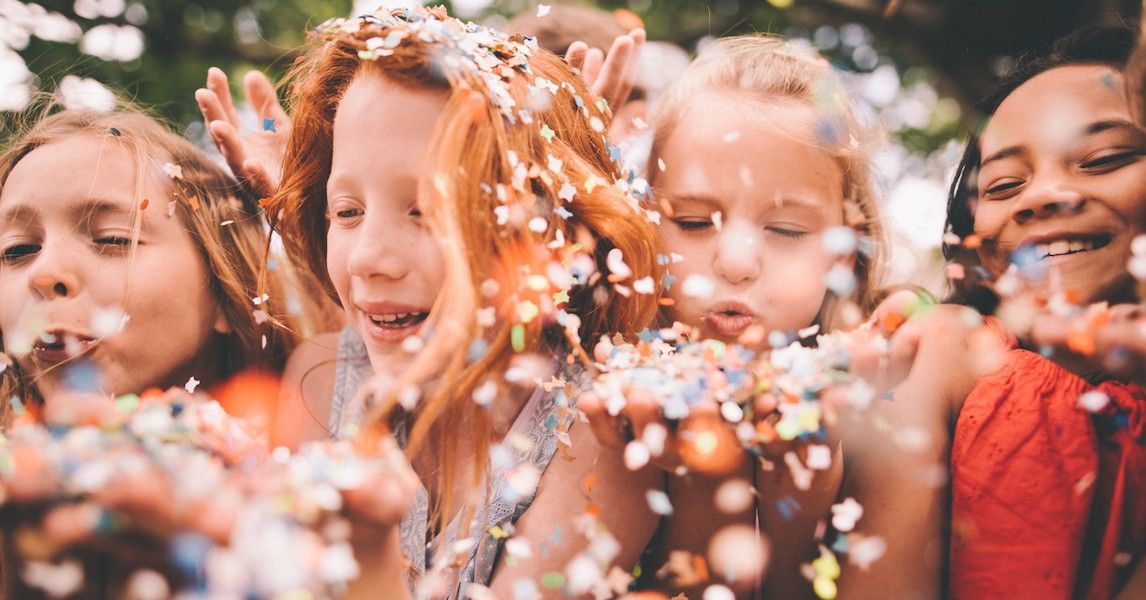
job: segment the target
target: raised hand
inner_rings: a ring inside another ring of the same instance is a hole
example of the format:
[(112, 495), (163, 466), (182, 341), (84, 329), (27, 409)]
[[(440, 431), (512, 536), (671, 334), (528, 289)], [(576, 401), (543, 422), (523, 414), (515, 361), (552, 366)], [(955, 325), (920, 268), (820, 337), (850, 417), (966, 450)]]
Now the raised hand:
[(628, 99), (633, 87), (637, 65), (646, 40), (646, 32), (639, 28), (616, 38), (607, 54), (598, 48), (591, 48), (583, 42), (577, 41), (570, 45), (565, 57), (569, 64), (580, 71), (594, 95), (605, 100), (614, 114)]
[(247, 100), (256, 114), (258, 126), (255, 130), (244, 133), (230, 90), (227, 75), (220, 69), (213, 67), (208, 71), (206, 87), (196, 91), (195, 97), (211, 137), (236, 177), (260, 197), (268, 197), (277, 192), (281, 179), (281, 167), (291, 123), (278, 98), (272, 83), (261, 71), (249, 71), (244, 78), (244, 87)]

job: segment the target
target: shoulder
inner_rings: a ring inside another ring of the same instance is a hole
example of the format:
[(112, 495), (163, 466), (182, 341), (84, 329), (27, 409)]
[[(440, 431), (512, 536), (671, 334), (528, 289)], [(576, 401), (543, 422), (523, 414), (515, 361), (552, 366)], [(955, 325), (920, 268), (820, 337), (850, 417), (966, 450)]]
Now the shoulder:
[(334, 386), (340, 338), (340, 332), (329, 332), (314, 336), (298, 344), (289, 357), (283, 373), (279, 416), (276, 426), (276, 443), (292, 446), (302, 441), (329, 437), (326, 427), (329, 417)]

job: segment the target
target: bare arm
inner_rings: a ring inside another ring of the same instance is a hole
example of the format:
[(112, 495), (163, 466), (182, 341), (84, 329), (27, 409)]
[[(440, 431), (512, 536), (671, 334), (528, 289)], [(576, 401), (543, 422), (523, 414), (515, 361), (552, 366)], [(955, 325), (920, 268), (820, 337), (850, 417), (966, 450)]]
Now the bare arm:
[(894, 389), (890, 400), (877, 399), (868, 416), (844, 424), (845, 466), (844, 495), (856, 498), (864, 512), (855, 529), (866, 536), (879, 536), (887, 547), (883, 555), (867, 566), (852, 548), (840, 580), (840, 597), (857, 598), (880, 597), (939, 597), (942, 593), (943, 564), (946, 559), (945, 525), (947, 518), (945, 482), (949, 461), (951, 420), (975, 380), (968, 356), (972, 318), (968, 320), (963, 307), (941, 306), (930, 314), (905, 325), (903, 335), (917, 335), (921, 340), (907, 379)]
[[(526, 540), (533, 553), (532, 558), (516, 561), (512, 565), (503, 563), (496, 568), (491, 584), (495, 597), (512, 598), (514, 583), (523, 578), (538, 582), (543, 574), (554, 571), (564, 573), (569, 562), (587, 548), (588, 542), (578, 532), (578, 522), (592, 509), (599, 511), (599, 523), (619, 544), (619, 553), (610, 563), (627, 572), (634, 565), (655, 531), (659, 517), (648, 508), (646, 490), (661, 488), (660, 472), (652, 468), (631, 472), (624, 467), (620, 451), (600, 445), (587, 425), (575, 423), (570, 433), (572, 459), (565, 457), (559, 451), (542, 477), (536, 499), (518, 522), (516, 538)], [(544, 590), (552, 598), (566, 598), (562, 590)], [(553, 544), (554, 533), (559, 528), (563, 533), (558, 542)]]
[(334, 384), (339, 332), (330, 332), (317, 335), (300, 343), (293, 351), (284, 369), (281, 392), (273, 439), (274, 445), (283, 445), (293, 448), (304, 441), (330, 439), (328, 427)]

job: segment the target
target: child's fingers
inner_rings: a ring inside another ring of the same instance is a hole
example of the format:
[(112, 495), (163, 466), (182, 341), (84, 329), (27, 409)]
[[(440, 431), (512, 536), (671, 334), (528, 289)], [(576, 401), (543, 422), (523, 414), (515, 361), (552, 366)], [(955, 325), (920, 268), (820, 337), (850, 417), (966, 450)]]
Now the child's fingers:
[(220, 101), (215, 93), (209, 89), (201, 88), (195, 91), (195, 98), (205, 125), (213, 121), (225, 121), (227, 117)]
[(603, 400), (595, 392), (589, 391), (580, 395), (577, 402), (578, 408), (583, 411), (595, 436), (605, 446), (616, 448), (624, 447), (626, 441), (620, 431), (617, 418), (609, 415)]
[[(584, 61), (589, 47), (585, 42), (579, 41), (574, 41), (569, 47), (565, 55), (566, 62), (574, 69), (581, 70), (584, 77), (583, 69)], [(592, 82), (587, 80), (588, 85), (592, 85)]]
[(246, 156), (245, 150), (237, 130), (224, 120), (214, 120), (209, 123), (208, 128), (228, 165), (236, 177), (242, 177)]
[(601, 75), (602, 66), (605, 58), (603, 51), (597, 48), (589, 48), (586, 52), (581, 68), (582, 76), (592, 89), (597, 89), (599, 85), (598, 79)]
[(52, 509), (44, 516), (41, 526), (42, 533), (58, 547), (65, 547), (91, 539), (96, 534), (101, 522), (105, 520), (105, 508), (89, 501), (73, 504), (64, 504)]
[(289, 128), (289, 118), (282, 106), (272, 83), (268, 77), (261, 71), (253, 70), (247, 73), (243, 79), (248, 101), (255, 109), (260, 119), (271, 118), (276, 121), (276, 126), (280, 131)]
[(629, 63), (634, 51), (634, 40), (626, 35), (616, 38), (608, 52), (604, 57), (593, 90), (596, 96), (605, 99), (611, 107), (618, 106), (623, 99), (620, 94), (631, 87), (631, 82), (625, 80), (629, 69)]
[(414, 494), (398, 478), (385, 476), (381, 473), (376, 473), (358, 488), (343, 490), (342, 494), (348, 509), (357, 516), (362, 517), (378, 525), (389, 526), (399, 523), (410, 507)]
[(277, 177), (272, 176), (260, 162), (252, 159), (247, 159), (243, 164), (241, 177), (248, 188), (261, 198), (268, 198), (274, 195), (278, 188), (279, 183)]
[(226, 74), (220, 69), (216, 67), (212, 67), (208, 69), (207, 82), (207, 86), (210, 91), (214, 92), (218, 98), (224, 112), (225, 118), (236, 129), (240, 129), (240, 121), (230, 92), (229, 81)]

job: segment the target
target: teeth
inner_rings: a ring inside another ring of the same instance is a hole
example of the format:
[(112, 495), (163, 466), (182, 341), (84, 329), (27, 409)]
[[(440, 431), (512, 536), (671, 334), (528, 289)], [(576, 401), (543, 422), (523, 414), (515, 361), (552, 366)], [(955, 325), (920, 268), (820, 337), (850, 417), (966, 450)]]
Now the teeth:
[(389, 313), (373, 315), (367, 315), (375, 324), (390, 324), (423, 314), (415, 312), (413, 313)]
[(1095, 246), (1094, 242), (1081, 240), (1058, 240), (1047, 244), (1040, 244), (1035, 247), (1036, 251), (1040, 258), (1070, 254), (1077, 252), (1093, 250)]

